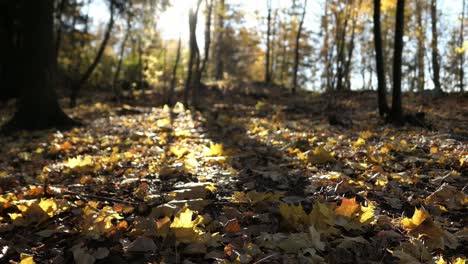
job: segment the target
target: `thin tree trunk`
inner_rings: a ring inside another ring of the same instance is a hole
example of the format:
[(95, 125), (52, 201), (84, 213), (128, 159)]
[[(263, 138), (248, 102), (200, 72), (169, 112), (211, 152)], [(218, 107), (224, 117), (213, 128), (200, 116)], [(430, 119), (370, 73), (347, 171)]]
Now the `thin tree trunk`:
[(395, 34), (394, 53), (393, 76), (393, 84), (392, 105), (391, 120), (396, 124), (401, 124), (403, 120), (402, 99), (401, 87), (402, 79), (402, 58), (403, 50), (404, 22), (405, 0), (398, 0), (397, 3), (396, 21)]
[(119, 59), (116, 70), (114, 74), (113, 83), (112, 85), (114, 93), (116, 97), (118, 104), (120, 104), (121, 100), (121, 95), (120, 88), (117, 87), (117, 83), (119, 79), (122, 65), (123, 61), (123, 58), (125, 50), (127, 40), (128, 40), (131, 28), (131, 22), (127, 20), (127, 27), (126, 32), (119, 51)]
[(269, 84), (271, 81), (270, 63), (271, 55), (271, 45), (270, 41), (271, 35), (271, 23), (272, 5), (271, 0), (267, 0), (267, 8), (268, 12), (267, 17), (267, 28), (266, 43), (266, 47), (265, 62), (266, 60), (265, 67), (265, 83)]
[(190, 44), (189, 42), (190, 52), (187, 76), (184, 93), (184, 101), (185, 105), (188, 105), (188, 101), (189, 91), (192, 90), (192, 104), (196, 107), (196, 87), (200, 84), (196, 84), (200, 68), (200, 57), (199, 50), (197, 42), (196, 33), (198, 13), (202, 0), (198, 0), (196, 10), (190, 9), (189, 14)]
[(211, 30), (212, 16), (213, 4), (213, 0), (206, 0), (205, 2), (207, 10), (205, 27), (205, 38), (204, 53), (204, 57), (201, 64), (200, 71), (200, 79), (203, 78), (203, 74), (205, 73), (207, 65), (209, 58), (211, 43)]
[(177, 76), (177, 68), (178, 70), (181, 54), (181, 38), (179, 37), (177, 49), (176, 59), (175, 62), (172, 72), (172, 76), (170, 84), (169, 91), (167, 99), (167, 104), (170, 106), (174, 105), (173, 104), (173, 98), (176, 86)]
[(138, 75), (138, 88), (144, 90), (143, 83), (143, 56), (142, 41), (141, 36), (138, 36)]
[(81, 88), (87, 81), (94, 71), (96, 67), (99, 63), (106, 47), (114, 24), (114, 14), (115, 10), (114, 1), (112, 0), (110, 2), (110, 19), (108, 24), (103, 41), (94, 60), (77, 83), (72, 87), (72, 92), (70, 98), (70, 107), (75, 107), (78, 95)]
[[(459, 64), (460, 62), (459, 69), (459, 78), (460, 92), (463, 93), (464, 91), (464, 80), (465, 70), (464, 72), (465, 66), (465, 56), (466, 52), (461, 52), (459, 55)], [(462, 48), (464, 45), (464, 34), (465, 14), (465, 8), (466, 4), (465, 0), (463, 0), (462, 6), (462, 10), (461, 23), (460, 29), (459, 46)]]
[(58, 24), (57, 27), (56, 37), (55, 50), (56, 58), (57, 56), (58, 59), (61, 46), (62, 39), (63, 23), (62, 16), (68, 1), (66, 0), (61, 0), (58, 10), (56, 12), (56, 19)]
[[(351, 79), (350, 81), (352, 59), (355, 46), (355, 39), (357, 23), (358, 16), (356, 10), (352, 10), (352, 18), (351, 16), (352, 21), (351, 38), (348, 45), (348, 53), (345, 65), (344, 66), (344, 76), (346, 79), (346, 83), (345, 87), (347, 91), (351, 89)], [(359, 0), (357, 5), (358, 9), (360, 8), (361, 4), (361, 0)]]
[(218, 22), (217, 29), (216, 52), (215, 74), (215, 78), (216, 80), (220, 80), (224, 79), (224, 64), (223, 60), (224, 46), (224, 27), (225, 5), (225, 0), (218, 0), (217, 9), (217, 18)]
[(329, 90), (332, 88), (331, 83), (331, 66), (329, 56), (329, 41), (330, 43), (329, 36), (328, 23), (328, 19), (329, 1), (325, 0), (325, 13), (323, 19), (324, 38), (323, 49), (322, 54), (323, 52), (324, 60), (324, 73), (326, 81), (325, 84), (326, 85), (325, 90)]
[(432, 44), (431, 42), (432, 50), (432, 59), (433, 75), (433, 79), (435, 90), (438, 92), (442, 92), (440, 80), (440, 66), (439, 62), (438, 39), (438, 30), (437, 26), (438, 22), (437, 13), (437, 0), (431, 0), (431, 11), (432, 33)]
[(420, 92), (424, 91), (425, 87), (425, 55), (424, 57), (425, 49), (425, 30), (423, 20), (423, 11), (425, 10), (423, 0), (416, 0), (416, 9), (417, 31), (417, 50), (416, 55), (417, 67), (418, 71), (417, 78), (417, 83), (418, 91)]
[(21, 79), (16, 81), (19, 88), (19, 98), (17, 102), (17, 109), (12, 119), (5, 125), (4, 129), (22, 129), (35, 130), (53, 127), (64, 128), (77, 124), (77, 123), (68, 117), (60, 108), (55, 90), (56, 86), (55, 77), (56, 74), (54, 32), (53, 0), (43, 0), (39, 1), (27, 1), (22, 10), (20, 20), (24, 29), (22, 32), (23, 44), (18, 50), (17, 59), (18, 67), (23, 75)]
[[(341, 22), (340, 13), (335, 13), (337, 30), (336, 31), (336, 38), (337, 46), (336, 44), (337, 54), (337, 58), (336, 65), (337, 69), (336, 78), (336, 90), (339, 91), (343, 90), (343, 84), (345, 56), (345, 46), (346, 34), (349, 21), (348, 13), (346, 10), (344, 17), (344, 24), (342, 30), (339, 30)], [(350, 1), (347, 1), (347, 5), (344, 8), (350, 4)]]
[(380, 20), (381, 6), (381, 0), (374, 0), (374, 16), (373, 20), (374, 24), (374, 39), (376, 59), (376, 67), (378, 83), (378, 103), (379, 113), (381, 117), (385, 117), (388, 114), (389, 110), (386, 97), (387, 90), (386, 86), (385, 67), (385, 61), (383, 52), (382, 41)]
[(299, 68), (300, 52), (300, 41), (302, 36), (303, 26), (305, 18), (307, 5), (307, 0), (304, 0), (303, 12), (302, 13), (295, 42), (295, 56), (294, 61), (293, 80), (292, 93), (295, 94), (297, 89), (298, 83), (298, 72)]

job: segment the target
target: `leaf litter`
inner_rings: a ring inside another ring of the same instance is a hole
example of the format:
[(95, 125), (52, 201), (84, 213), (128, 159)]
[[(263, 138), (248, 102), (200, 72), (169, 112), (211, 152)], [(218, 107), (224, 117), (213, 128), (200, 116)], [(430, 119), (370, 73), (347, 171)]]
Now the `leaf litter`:
[[(228, 104), (214, 104), (201, 111), (189, 110), (179, 103), (173, 108), (138, 107), (133, 115), (119, 115), (118, 107), (101, 103), (77, 108), (70, 114), (91, 118), (90, 125), (65, 132), (52, 131), (29, 133), (22, 132), (0, 139), (2, 157), (0, 164), (0, 262), (23, 263), (103, 263), (288, 263), (465, 263), (468, 244), (466, 178), (468, 174), (468, 138), (459, 135), (466, 123), (450, 123), (447, 117), (456, 114), (444, 105), (423, 106), (440, 128), (432, 130), (411, 127), (396, 128), (381, 123), (373, 108), (373, 97), (356, 95), (337, 98), (338, 106), (353, 120), (351, 129), (330, 125), (322, 108), (324, 97), (309, 94), (301, 97), (270, 98), (259, 103), (253, 98), (235, 98)], [(348, 107), (360, 102), (361, 108)]]

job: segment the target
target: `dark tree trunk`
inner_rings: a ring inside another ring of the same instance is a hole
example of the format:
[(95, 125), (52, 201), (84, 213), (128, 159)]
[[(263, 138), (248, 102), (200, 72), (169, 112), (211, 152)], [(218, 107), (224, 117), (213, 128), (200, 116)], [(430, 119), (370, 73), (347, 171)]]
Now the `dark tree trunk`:
[(328, 16), (329, 4), (329, 0), (325, 0), (325, 13), (323, 17), (323, 21), (324, 41), (322, 50), (322, 54), (324, 61), (324, 70), (325, 86), (325, 90), (329, 91), (330, 90), (332, 89), (331, 78), (331, 72), (330, 53), (330, 49), (329, 44), (330, 40), (328, 26)]
[(55, 80), (55, 57), (53, 14), (53, 0), (43, 0), (39, 1), (23, 1), (23, 8), (20, 19), (23, 30), (21, 33), (23, 38), (23, 42), (21, 47), (18, 51), (17, 58), (18, 67), (21, 71), (20, 79), (15, 80), (16, 86), (19, 90), (19, 98), (17, 104), (17, 109), (12, 119), (5, 125), (5, 129), (26, 129), (31, 130), (44, 129), (53, 127), (60, 128), (67, 128), (78, 123), (68, 117), (60, 108), (55, 90), (56, 85)]
[(167, 104), (170, 106), (174, 105), (173, 104), (173, 98), (176, 86), (177, 78), (177, 70), (179, 65), (181, 54), (181, 38), (179, 38), (175, 63), (172, 71), (172, 75), (169, 89), (167, 99)]
[(119, 79), (122, 66), (124, 53), (126, 45), (126, 43), (128, 40), (131, 28), (131, 22), (127, 20), (127, 27), (126, 32), (119, 51), (119, 59), (116, 70), (114, 74), (112, 87), (114, 92), (114, 94), (117, 100), (118, 104), (120, 104), (121, 98), (121, 93), (120, 89), (117, 84)]
[[(465, 70), (464, 72), (465, 66), (465, 56), (466, 52), (461, 52), (459, 55), (459, 80), (460, 92), (463, 93), (464, 91), (464, 86)], [(460, 28), (459, 45), (461, 47), (463, 47), (465, 42), (464, 41), (464, 34), (465, 14), (465, 8), (466, 4), (465, 0), (463, 0), (462, 5), (462, 9), (461, 24)]]
[(72, 90), (70, 98), (70, 107), (75, 107), (79, 92), (81, 88), (87, 81), (92, 74), (99, 63), (106, 47), (114, 24), (114, 13), (115, 11), (114, 0), (110, 0), (110, 19), (107, 26), (104, 38), (101, 44), (97, 54), (90, 66), (87, 69), (79, 81), (72, 86)]
[(270, 63), (271, 55), (271, 31), (272, 5), (271, 0), (267, 0), (267, 8), (268, 12), (267, 17), (267, 28), (266, 43), (265, 64), (265, 83), (269, 84), (271, 81)]
[(195, 11), (191, 8), (189, 12), (189, 18), (190, 40), (189, 46), (190, 50), (190, 53), (188, 65), (188, 70), (185, 88), (184, 93), (184, 101), (185, 105), (188, 105), (188, 100), (190, 89), (192, 92), (192, 105), (196, 107), (197, 105), (197, 99), (196, 97), (198, 88), (200, 84), (198, 83), (200, 70), (200, 54), (196, 36), (196, 32), (198, 16), (199, 9), (201, 4), (202, 0), (198, 0), (197, 5)]
[(224, 44), (223, 46), (224, 40), (224, 27), (225, 5), (225, 0), (218, 0), (217, 7), (217, 30), (216, 51), (215, 74), (215, 78), (216, 80), (220, 80), (224, 79), (224, 64), (223, 60)]
[(402, 58), (403, 50), (404, 22), (405, 0), (398, 0), (397, 3), (396, 22), (395, 33), (394, 52), (393, 75), (393, 85), (392, 104), (391, 119), (393, 123), (398, 124), (403, 123), (402, 96), (401, 88), (402, 76)]
[(432, 34), (432, 44), (431, 42), (432, 50), (432, 58), (433, 78), (434, 86), (436, 91), (438, 92), (442, 92), (442, 90), (440, 80), (440, 70), (438, 44), (438, 30), (437, 23), (438, 25), (437, 10), (437, 0), (431, 0), (431, 12)]
[(303, 26), (305, 18), (307, 5), (307, 0), (305, 0), (304, 3), (303, 10), (300, 21), (295, 41), (295, 54), (294, 63), (293, 76), (293, 80), (292, 93), (295, 94), (297, 89), (298, 83), (299, 59), (300, 61), (300, 41), (302, 36)]
[[(345, 54), (346, 36), (349, 20), (349, 14), (345, 10), (344, 22), (341, 19), (341, 12), (335, 11), (336, 23), (336, 50), (337, 54), (336, 67), (336, 91), (342, 91), (344, 87), (343, 84), (344, 70), (345, 58)], [(347, 0), (347, 5), (350, 5), (351, 1)], [(341, 28), (341, 23), (343, 22), (343, 27)]]
[[(355, 39), (356, 31), (358, 16), (357, 12), (353, 9), (351, 20), (352, 18), (351, 38), (348, 44), (348, 52), (346, 62), (344, 66), (344, 75), (346, 79), (346, 84), (345, 86), (346, 90), (351, 90), (351, 68), (353, 55), (355, 47)], [(362, 0), (359, 0), (357, 3), (358, 10), (360, 9)]]
[(56, 19), (58, 24), (57, 27), (56, 37), (55, 52), (58, 59), (59, 55), (62, 39), (63, 25), (62, 16), (65, 9), (68, 1), (66, 0), (61, 0), (58, 10), (56, 12)]
[(201, 82), (202, 77), (203, 79), (203, 74), (205, 73), (207, 65), (209, 58), (211, 43), (211, 28), (212, 16), (213, 4), (213, 0), (206, 0), (205, 2), (207, 10), (206, 11), (205, 35), (204, 53), (204, 57), (201, 64), (199, 77), (200, 75), (200, 80), (197, 82)]
[(424, 91), (425, 87), (425, 26), (423, 20), (423, 11), (425, 10), (423, 0), (416, 0), (416, 18), (418, 27), (417, 32), (417, 50), (416, 54), (417, 58), (416, 57), (417, 65), (417, 88), (419, 92)]
[(373, 29), (374, 33), (374, 39), (376, 59), (376, 67), (378, 83), (378, 103), (379, 113), (382, 118), (388, 115), (389, 109), (387, 102), (386, 95), (386, 87), (385, 70), (385, 66), (382, 43), (381, 30), (380, 20), (381, 6), (381, 0), (374, 0), (374, 17), (373, 19), (374, 25)]

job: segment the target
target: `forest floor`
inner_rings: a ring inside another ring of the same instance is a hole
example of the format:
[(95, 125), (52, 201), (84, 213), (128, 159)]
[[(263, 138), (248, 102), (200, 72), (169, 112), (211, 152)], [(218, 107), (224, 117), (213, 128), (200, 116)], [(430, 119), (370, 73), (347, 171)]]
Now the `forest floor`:
[[(376, 94), (371, 92), (350, 93), (337, 95), (305, 93), (296, 96), (264, 93), (242, 94), (220, 92), (213, 96), (200, 96), (204, 100), (201, 111), (187, 110), (180, 103), (174, 107), (151, 107), (148, 95), (134, 93), (137, 98), (123, 106), (89, 100), (75, 109), (65, 109), (71, 116), (85, 120), (87, 125), (68, 131), (21, 132), (0, 137), (0, 262), (45, 263), (154, 263), (465, 263), (468, 237), (467, 194), (468, 160), (468, 98), (454, 95), (437, 98), (407, 95), (403, 102), (412, 112), (424, 111), (432, 129), (411, 126), (395, 127), (382, 123), (376, 111)], [(4, 121), (12, 110), (10, 104), (0, 120)]]

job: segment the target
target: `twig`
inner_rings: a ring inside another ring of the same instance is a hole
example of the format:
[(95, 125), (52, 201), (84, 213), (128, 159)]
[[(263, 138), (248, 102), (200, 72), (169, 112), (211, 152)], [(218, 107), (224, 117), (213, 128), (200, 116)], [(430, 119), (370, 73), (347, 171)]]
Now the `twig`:
[(254, 264), (258, 264), (267, 260), (278, 255), (278, 253), (274, 253), (276, 254), (272, 254), (261, 259), (255, 262), (254, 263)]

